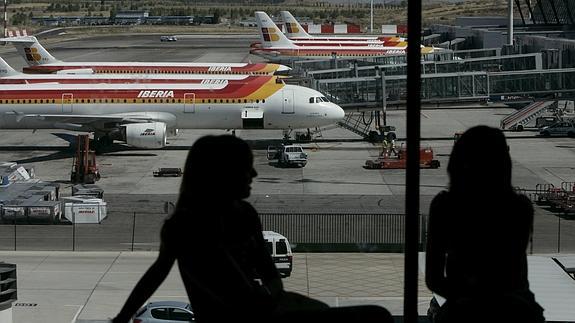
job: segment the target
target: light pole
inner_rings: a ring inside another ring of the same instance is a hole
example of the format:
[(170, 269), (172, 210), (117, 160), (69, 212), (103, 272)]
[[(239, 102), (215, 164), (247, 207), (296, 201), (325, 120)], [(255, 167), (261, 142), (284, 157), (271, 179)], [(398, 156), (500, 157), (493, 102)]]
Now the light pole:
[(508, 45), (513, 46), (513, 0), (508, 0)]
[(4, 0), (4, 13), (3, 30), (3, 37), (6, 37), (7, 35), (7, 0)]
[[(373, 34), (373, 0), (371, 0), (370, 5), (370, 33)], [(513, 0), (508, 0), (511, 1)]]

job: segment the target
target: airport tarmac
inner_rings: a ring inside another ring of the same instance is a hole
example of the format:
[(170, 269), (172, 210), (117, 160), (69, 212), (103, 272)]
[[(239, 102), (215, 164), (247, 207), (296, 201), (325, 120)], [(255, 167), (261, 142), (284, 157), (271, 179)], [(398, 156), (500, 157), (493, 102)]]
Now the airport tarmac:
[[(156, 252), (0, 252), (0, 259), (17, 265), (18, 279), (18, 300), (13, 304), (12, 315), (15, 323), (24, 322), (60, 323), (65, 322), (89, 323), (104, 322), (117, 314), (135, 285), (157, 256)], [(292, 275), (283, 279), (284, 289), (324, 301), (331, 306), (346, 306), (371, 304), (385, 307), (395, 316), (401, 317), (403, 312), (404, 278), (404, 257), (400, 254), (352, 253), (295, 253)], [(547, 319), (565, 322), (564, 318), (573, 318), (570, 304), (575, 288), (572, 278), (566, 273), (550, 258), (554, 257), (564, 264), (574, 263), (575, 255), (571, 254), (528, 256), (530, 286), (537, 300), (545, 309)], [(189, 302), (176, 265), (149, 301), (171, 300)], [(418, 304), (419, 322), (427, 322), (426, 315), (432, 295), (424, 284), (424, 265), (421, 261), (418, 288)], [(533, 277), (534, 272), (539, 272), (541, 276)]]
[[(0, 260), (17, 264), (18, 276), (18, 299), (13, 308), (14, 322), (32, 322), (55, 323), (72, 322), (85, 323), (95, 320), (105, 320), (117, 314), (134, 286), (157, 256), (156, 252), (0, 252)], [(361, 304), (374, 304), (384, 306), (394, 315), (401, 315), (403, 304), (403, 255), (399, 254), (294, 254), (294, 270), (290, 277), (283, 279), (285, 289), (322, 300), (332, 306), (345, 306)], [(177, 267), (174, 265), (170, 274), (152, 297), (151, 301), (167, 300), (188, 301)], [(418, 307), (420, 315), (425, 315), (431, 296), (420, 274)]]
[[(0, 226), (0, 251), (0, 259), (7, 261), (21, 257), (23, 267), (42, 269), (48, 281), (59, 278), (61, 283), (41, 286), (43, 273), (24, 272), (22, 279), (32, 278), (22, 285), (20, 303), (35, 303), (34, 296), (40, 287), (47, 302), (41, 307), (52, 312), (51, 305), (59, 302), (59, 309), (47, 317), (58, 317), (56, 322), (69, 321), (79, 312), (82, 319), (103, 318), (117, 310), (132, 286), (153, 259), (154, 253), (122, 252), (128, 250), (157, 250), (160, 226), (164, 217), (163, 202), (176, 200), (180, 178), (154, 178), (151, 173), (159, 167), (183, 167), (187, 151), (196, 139), (206, 134), (229, 133), (222, 130), (181, 130), (177, 138), (169, 138), (169, 147), (157, 150), (140, 150), (117, 145), (113, 151), (97, 156), (102, 178), (98, 183), (105, 191), (105, 199), (109, 204), (109, 217), (101, 225), (26, 227)], [(306, 168), (277, 168), (265, 158), (267, 144), (277, 144), (282, 138), (282, 131), (239, 130), (235, 133), (254, 147), (255, 167), (259, 175), (254, 181), (250, 200), (259, 212), (350, 213), (404, 213), (405, 170), (367, 170), (362, 168), (366, 159), (377, 157), (379, 146), (360, 141), (360, 137), (339, 127), (322, 131), (322, 137), (315, 143), (303, 144), (310, 158)], [(161, 43), (158, 36), (103, 36), (95, 40), (72, 39), (61, 42), (52, 41), (46, 47), (58, 59), (74, 61), (168, 61), (213, 62), (262, 61), (258, 57), (247, 54), (251, 39), (233, 38), (182, 38), (176, 43)], [(348, 257), (366, 257), (378, 265), (369, 268), (370, 275), (398, 286), (386, 288), (370, 282), (364, 266), (353, 270), (338, 283), (325, 281), (329, 276), (324, 272), (309, 272), (307, 277), (295, 284), (298, 273), (286, 281), (286, 286), (332, 302), (351, 304), (356, 300), (345, 297), (357, 295), (364, 299), (385, 300), (388, 308), (401, 309), (403, 258), (398, 254), (356, 254)], [(431, 146), (442, 165), (439, 169), (425, 169), (421, 171), (421, 212), (426, 215), (431, 198), (448, 185), (446, 168), (455, 133), (480, 123), (497, 127), (501, 118), (514, 110), (487, 107), (480, 109), (446, 109), (426, 110), (422, 112), (422, 146)], [(558, 184), (564, 181), (575, 181), (575, 141), (571, 138), (540, 138), (531, 132), (507, 133), (513, 162), (514, 185), (532, 191), (538, 183)], [(62, 183), (62, 191), (68, 195), (72, 153), (67, 146), (74, 133), (59, 130), (17, 131), (1, 131), (0, 142), (1, 160), (18, 162), (27, 166), (34, 165), (38, 178)], [(573, 219), (559, 217), (545, 209), (537, 207), (532, 251), (536, 253), (575, 252), (575, 224)], [(316, 261), (321, 268), (343, 267), (338, 265), (339, 254), (307, 254), (296, 258), (296, 269)], [(46, 313), (32, 307), (15, 308), (16, 323), (42, 321)], [(405, 111), (389, 111), (388, 124), (396, 126), (399, 139), (405, 138)], [(76, 264), (75, 256), (87, 260), (86, 274), (73, 275), (75, 264), (67, 273), (49, 263)], [(174, 275), (170, 275), (169, 285), (160, 295), (186, 299)], [(9, 45), (0, 49), (0, 55), (18, 69), (24, 62)], [(65, 250), (102, 251), (93, 253), (36, 253), (37, 250)], [(132, 225), (137, 226), (135, 246), (131, 244)], [(368, 278), (366, 285), (354, 283)], [(341, 290), (332, 294), (329, 286)], [(425, 297), (419, 304), (426, 308)], [(60, 296), (63, 290), (70, 296)], [(330, 265), (321, 265), (324, 260)]]

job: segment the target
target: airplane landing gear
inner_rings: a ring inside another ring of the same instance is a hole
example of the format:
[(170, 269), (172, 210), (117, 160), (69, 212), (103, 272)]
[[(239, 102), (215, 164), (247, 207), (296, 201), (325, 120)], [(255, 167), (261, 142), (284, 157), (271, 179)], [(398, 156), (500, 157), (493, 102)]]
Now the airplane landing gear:
[(283, 140), (285, 141), (289, 141), (291, 137), (291, 132), (292, 134), (293, 129), (289, 128), (290, 129), (284, 129), (283, 132)]

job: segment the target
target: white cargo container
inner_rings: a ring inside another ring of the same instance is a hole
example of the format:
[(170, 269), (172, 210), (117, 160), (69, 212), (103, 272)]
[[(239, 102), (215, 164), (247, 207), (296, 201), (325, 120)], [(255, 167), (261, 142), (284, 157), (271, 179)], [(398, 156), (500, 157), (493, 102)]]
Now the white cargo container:
[(61, 198), (64, 203), (64, 216), (69, 221), (76, 224), (98, 224), (107, 217), (107, 203), (100, 199), (89, 197), (75, 196), (71, 197)]

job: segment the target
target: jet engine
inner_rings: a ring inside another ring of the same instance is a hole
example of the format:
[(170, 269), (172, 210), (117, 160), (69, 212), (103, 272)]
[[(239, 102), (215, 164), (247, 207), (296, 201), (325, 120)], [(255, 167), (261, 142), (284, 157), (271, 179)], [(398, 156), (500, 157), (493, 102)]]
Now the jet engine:
[(141, 123), (127, 124), (123, 126), (124, 130), (124, 135), (125, 141), (128, 145), (140, 148), (154, 149), (166, 147), (167, 128), (165, 123), (161, 122), (153, 122), (151, 123)]

